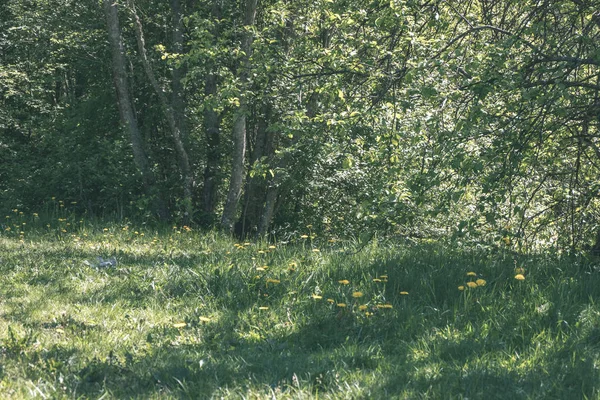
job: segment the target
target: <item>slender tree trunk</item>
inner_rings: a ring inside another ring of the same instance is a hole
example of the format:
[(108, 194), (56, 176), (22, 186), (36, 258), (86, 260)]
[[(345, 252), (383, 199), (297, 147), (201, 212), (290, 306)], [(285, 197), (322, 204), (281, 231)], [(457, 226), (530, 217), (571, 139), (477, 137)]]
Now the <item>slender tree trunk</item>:
[(249, 61), (253, 37), (253, 33), (250, 29), (254, 24), (257, 5), (257, 0), (246, 0), (244, 18), (244, 27), (247, 28), (243, 34), (241, 47), (245, 55), (242, 60), (239, 70), (239, 76), (241, 83), (241, 87), (240, 104), (234, 115), (234, 120), (232, 136), (233, 142), (233, 151), (231, 175), (228, 193), (221, 221), (222, 228), (226, 231), (233, 232), (235, 216), (241, 193), (244, 175), (244, 163), (246, 147), (246, 115), (248, 111), (247, 99), (244, 92), (247, 89)]
[[(185, 113), (185, 104), (183, 84), (182, 81), (185, 74), (184, 66), (174, 66), (172, 74), (172, 99), (171, 101), (175, 116), (175, 119), (181, 133), (181, 138), (185, 145), (188, 140), (189, 130)], [(171, 0), (171, 7), (173, 22), (173, 31), (172, 36), (174, 52), (178, 54), (183, 54), (184, 50), (183, 23), (183, 15), (180, 0)]]
[(233, 136), (233, 149), (232, 166), (229, 189), (221, 221), (222, 228), (229, 233), (233, 232), (235, 216), (240, 197), (244, 174), (244, 162), (246, 147), (246, 107), (245, 100), (241, 100), (241, 104), (234, 117)]
[[(185, 112), (185, 104), (183, 83), (182, 82), (185, 72), (183, 66), (174, 66), (172, 74), (172, 105), (175, 122), (180, 133), (180, 140), (185, 153), (185, 157), (180, 157), (187, 166), (187, 177), (184, 181), (184, 205), (186, 213), (185, 223), (189, 223), (193, 217), (193, 192), (194, 182), (191, 162), (185, 149), (190, 147), (186, 146), (189, 139), (189, 129)], [(179, 0), (171, 0), (171, 6), (173, 22), (173, 41), (174, 51), (178, 54), (183, 54), (184, 50), (183, 25), (183, 14), (181, 8), (181, 4)]]
[[(217, 92), (217, 77), (213, 71), (215, 67), (213, 66), (205, 78), (205, 87), (204, 92), (206, 104), (203, 112), (204, 120), (204, 127), (206, 139), (206, 165), (204, 171), (202, 201), (203, 218), (206, 225), (211, 225), (216, 221), (215, 210), (219, 179), (219, 171), (221, 159), (220, 140), (220, 118), (218, 114), (214, 109), (212, 101)], [(213, 45), (217, 47), (217, 39), (220, 33), (218, 21), (221, 17), (220, 0), (213, 0), (212, 4), (211, 15), (215, 25), (212, 33), (213, 39)]]
[[(204, 124), (206, 139), (206, 164), (204, 172), (204, 184), (202, 197), (203, 199), (203, 211), (208, 223), (213, 224), (218, 186), (218, 181), (219, 167), (221, 159), (220, 144), (220, 117), (211, 105), (207, 105), (204, 110)], [(217, 77), (213, 74), (208, 74), (205, 80), (205, 97), (209, 99), (216, 94), (217, 88)]]
[(181, 136), (180, 123), (177, 121), (174, 109), (167, 99), (167, 95), (157, 80), (147, 55), (145, 48), (145, 42), (141, 22), (137, 14), (133, 1), (130, 1), (131, 11), (133, 15), (136, 36), (138, 48), (144, 69), (149, 80), (158, 98), (162, 109), (167, 120), (168, 124), (174, 144), (182, 177), (183, 184), (184, 218), (184, 223), (188, 223), (193, 214), (192, 199), (193, 177), (192, 178), (188, 154)]
[(144, 148), (142, 136), (139, 131), (128, 89), (125, 57), (119, 23), (117, 5), (111, 0), (103, 0), (104, 9), (106, 20), (112, 59), (112, 65), (115, 87), (117, 93), (119, 109), (122, 121), (129, 133), (133, 151), (134, 161), (140, 172), (142, 177), (143, 185), (148, 196), (152, 198), (155, 203), (155, 209), (160, 219), (165, 220), (167, 217), (167, 212), (165, 204), (159, 192), (156, 187), (156, 180), (152, 171), (146, 154)]

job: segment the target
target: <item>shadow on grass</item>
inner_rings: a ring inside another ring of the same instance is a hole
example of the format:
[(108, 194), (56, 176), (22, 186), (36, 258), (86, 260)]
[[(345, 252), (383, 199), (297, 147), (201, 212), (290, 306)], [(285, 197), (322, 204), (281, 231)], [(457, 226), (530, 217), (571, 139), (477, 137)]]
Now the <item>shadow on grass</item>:
[[(116, 350), (101, 358), (92, 358), (68, 344), (53, 345), (48, 349), (37, 348), (34, 341), (3, 342), (1, 358), (10, 369), (12, 364), (20, 364), (29, 380), (50, 379), (69, 396), (93, 397), (108, 393), (117, 398), (169, 395), (182, 398), (204, 398), (232, 393), (242, 395), (249, 389), (292, 394), (297, 389), (314, 393), (343, 394), (353, 376), (377, 376), (354, 397), (383, 398), (398, 397), (469, 398), (575, 398), (596, 396), (600, 377), (594, 363), (598, 353), (598, 332), (592, 328), (580, 339), (537, 354), (536, 334), (548, 331), (558, 338), (562, 334), (558, 328), (560, 298), (552, 299), (556, 310), (528, 321), (521, 320), (517, 303), (498, 321), (490, 317), (486, 298), (469, 297), (471, 311), (466, 311), (453, 279), (461, 281), (466, 270), (477, 269), (491, 280), (496, 276), (510, 277), (512, 262), (490, 266), (481, 261), (476, 265), (462, 265), (460, 259), (413, 255), (411, 259), (382, 259), (368, 264), (359, 272), (366, 277), (387, 273), (395, 285), (385, 286), (382, 292), (385, 299), (395, 303), (392, 311), (372, 309), (374, 315), (369, 318), (332, 307), (315, 309), (314, 303), (304, 302), (297, 305), (296, 315), (309, 317), (268, 329), (253, 326), (252, 321), (240, 321), (240, 316), (256, 305), (262, 289), (249, 284), (251, 278), (241, 270), (233, 269), (228, 272), (187, 268), (204, 258), (181, 260), (183, 266), (174, 265), (167, 277), (154, 274), (157, 257), (132, 255), (124, 269), (93, 270), (82, 265), (60, 272), (47, 266), (26, 280), (27, 284), (40, 288), (40, 296), (24, 305), (12, 304), (12, 310), (4, 315), (24, 323), (31, 330), (60, 328), (75, 336), (89, 330), (101, 334), (98, 329), (69, 317), (55, 322), (34, 321), (32, 314), (43, 306), (45, 296), (57, 296), (70, 303), (108, 305), (118, 303), (133, 308), (143, 306), (153, 300), (177, 299), (183, 300), (197, 296), (215, 296), (227, 311), (214, 323), (191, 322), (183, 329), (167, 326), (157, 326), (149, 330), (144, 341), (127, 350)], [(84, 279), (87, 275), (103, 277), (107, 282), (83, 294), (71, 283), (74, 276)], [(274, 305), (282, 300), (284, 290), (274, 289), (269, 292)], [(594, 289), (587, 280), (585, 290), (577, 294), (583, 302)], [(507, 294), (507, 300), (520, 294), (508, 284), (501, 287)], [(431, 332), (449, 328), (459, 333), (437, 336)], [(411, 292), (410, 301), (398, 296), (398, 291), (405, 288)], [(341, 269), (337, 275), (351, 276), (357, 271)], [(93, 255), (83, 252), (75, 256), (84, 259)], [(457, 270), (456, 277), (448, 277), (448, 271)], [(520, 333), (525, 323), (529, 333)], [(59, 257), (58, 252), (44, 257)], [(574, 316), (569, 325), (577, 323)], [(533, 360), (528, 364), (520, 358)], [(487, 329), (484, 334), (475, 329)]]

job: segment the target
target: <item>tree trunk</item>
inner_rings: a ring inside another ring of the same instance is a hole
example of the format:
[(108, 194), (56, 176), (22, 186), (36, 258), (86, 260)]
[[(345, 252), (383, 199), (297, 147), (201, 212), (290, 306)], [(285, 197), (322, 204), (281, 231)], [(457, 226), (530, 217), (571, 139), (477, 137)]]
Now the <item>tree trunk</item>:
[(229, 189), (221, 221), (222, 228), (226, 231), (231, 233), (233, 232), (235, 216), (240, 197), (244, 174), (244, 162), (246, 147), (246, 107), (245, 100), (241, 100), (241, 104), (234, 117), (233, 136), (233, 149), (232, 166)]
[[(204, 127), (206, 139), (206, 165), (204, 171), (203, 182), (202, 205), (202, 218), (205, 225), (213, 225), (216, 220), (215, 212), (217, 193), (219, 186), (219, 171), (221, 159), (220, 140), (220, 118), (213, 106), (213, 98), (217, 92), (217, 77), (214, 72), (215, 66), (211, 64), (210, 71), (205, 78), (205, 87), (204, 91), (205, 99), (205, 105), (203, 113), (204, 119)], [(212, 45), (217, 47), (217, 39), (220, 33), (219, 25), (217, 21), (221, 18), (220, 0), (213, 0), (212, 4), (211, 13), (212, 18), (215, 24), (212, 34), (213, 38)]]
[(118, 17), (117, 5), (111, 0), (103, 0), (104, 9), (106, 20), (112, 59), (112, 67), (113, 71), (115, 88), (117, 93), (119, 109), (122, 121), (129, 133), (134, 157), (134, 161), (140, 172), (142, 177), (143, 185), (147, 195), (152, 198), (155, 204), (155, 211), (161, 220), (167, 219), (167, 209), (159, 191), (156, 189), (156, 180), (152, 171), (146, 154), (144, 148), (142, 136), (139, 131), (133, 108), (132, 102), (129, 95), (126, 68), (126, 64)]
[(593, 246), (591, 250), (591, 254), (594, 256), (600, 256), (600, 230), (599, 228), (596, 234), (595, 244)]
[(277, 198), (279, 190), (279, 179), (277, 174), (276, 177), (272, 179), (267, 191), (264, 208), (261, 216), (258, 229), (258, 233), (259, 237), (265, 236), (268, 232), (269, 227), (271, 223), (273, 216)]
[[(249, 233), (256, 235), (259, 231), (260, 221), (264, 206), (267, 190), (267, 178), (263, 176), (251, 176), (248, 174), (244, 190), (244, 207), (242, 215), (238, 223), (242, 227), (241, 236), (245, 236)], [(264, 158), (272, 158), (274, 150), (273, 142), (274, 138), (274, 131), (269, 129), (269, 121), (271, 117), (271, 108), (269, 104), (265, 104), (262, 108), (257, 126), (254, 140), (248, 139), (255, 144), (251, 150), (250, 165), (253, 166)]]
[[(189, 130), (185, 113), (185, 103), (183, 85), (182, 81), (185, 71), (183, 66), (174, 66), (172, 74), (172, 99), (171, 101), (175, 116), (176, 123), (178, 124), (182, 141), (186, 144), (189, 134)], [(173, 22), (173, 32), (172, 36), (174, 52), (178, 54), (183, 54), (184, 50), (183, 25), (183, 14), (181, 8), (181, 4), (179, 0), (171, 0), (171, 6)]]
[[(221, 159), (220, 144), (220, 119), (218, 114), (210, 104), (206, 104), (204, 111), (204, 124), (206, 139), (206, 166), (204, 172), (204, 182), (202, 198), (203, 202), (203, 213), (207, 223), (212, 224), (214, 220), (214, 216), (218, 186), (218, 179), (219, 167)], [(215, 74), (208, 74), (205, 80), (205, 98), (209, 99), (217, 93), (217, 80)]]
[(234, 227), (234, 222), (242, 188), (244, 175), (244, 163), (246, 147), (246, 115), (248, 111), (247, 101), (245, 92), (248, 84), (248, 74), (249, 62), (253, 37), (253, 33), (250, 29), (254, 24), (257, 5), (257, 0), (246, 0), (244, 18), (244, 28), (246, 28), (242, 36), (242, 41), (241, 48), (244, 54), (239, 67), (239, 76), (241, 84), (240, 104), (234, 115), (234, 120), (232, 136), (233, 142), (233, 151), (231, 175), (228, 193), (221, 221), (221, 225), (224, 230), (231, 233)]
[(157, 80), (147, 55), (145, 48), (145, 41), (141, 23), (132, 0), (130, 6), (133, 17), (138, 48), (144, 69), (149, 80), (155, 92), (159, 99), (160, 104), (168, 123), (171, 134), (173, 140), (182, 177), (183, 187), (184, 219), (183, 223), (189, 223), (193, 213), (192, 195), (193, 185), (193, 176), (192, 178), (188, 154), (181, 136), (181, 124), (177, 121), (174, 109), (169, 103), (165, 92)]

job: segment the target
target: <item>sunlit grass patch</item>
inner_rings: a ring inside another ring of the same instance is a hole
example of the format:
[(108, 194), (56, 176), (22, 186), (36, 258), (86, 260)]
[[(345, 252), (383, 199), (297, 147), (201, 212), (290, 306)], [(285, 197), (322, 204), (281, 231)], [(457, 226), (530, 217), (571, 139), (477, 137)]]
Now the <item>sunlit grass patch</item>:
[[(108, 389), (113, 397), (175, 398), (188, 396), (265, 397), (276, 391), (281, 398), (352, 397), (385, 398), (388, 393), (398, 393), (401, 398), (485, 395), (488, 386), (509, 398), (543, 397), (552, 392), (571, 398), (582, 392), (592, 398), (597, 391), (599, 356), (598, 309), (591, 299), (600, 296), (600, 280), (596, 275), (568, 268), (568, 262), (549, 258), (519, 260), (527, 269), (527, 280), (515, 280), (514, 259), (439, 250), (424, 246), (382, 246), (347, 255), (330, 249), (312, 237), (313, 246), (259, 243), (237, 243), (216, 234), (205, 234), (179, 227), (158, 231), (144, 230), (131, 224), (104, 225), (75, 232), (79, 240), (44, 230), (26, 232), (25, 243), (13, 232), (0, 234), (0, 397), (32, 397), (36, 386), (46, 397), (101, 397)], [(118, 264), (100, 268), (92, 263), (97, 257), (116, 258)], [(320, 245), (320, 253), (311, 252)]]

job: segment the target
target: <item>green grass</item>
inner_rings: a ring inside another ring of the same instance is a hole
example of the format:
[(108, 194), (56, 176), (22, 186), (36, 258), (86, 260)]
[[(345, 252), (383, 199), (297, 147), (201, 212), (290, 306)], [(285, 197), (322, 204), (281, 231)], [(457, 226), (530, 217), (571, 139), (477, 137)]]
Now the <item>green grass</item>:
[[(590, 261), (548, 256), (512, 256), (508, 254), (459, 250), (435, 244), (373, 243), (355, 254), (343, 244), (299, 238), (292, 243), (238, 245), (216, 234), (201, 234), (180, 229), (156, 232), (120, 225), (92, 227), (83, 223), (62, 221), (49, 228), (34, 221), (20, 229), (0, 232), (0, 398), (369, 398), (441, 398), (558, 399), (600, 398), (600, 275)], [(83, 262), (115, 255), (119, 265), (99, 270)], [(486, 279), (486, 285), (459, 291), (457, 287), (475, 279)], [(526, 280), (515, 280), (515, 267), (524, 267)]]

